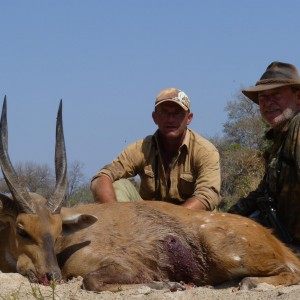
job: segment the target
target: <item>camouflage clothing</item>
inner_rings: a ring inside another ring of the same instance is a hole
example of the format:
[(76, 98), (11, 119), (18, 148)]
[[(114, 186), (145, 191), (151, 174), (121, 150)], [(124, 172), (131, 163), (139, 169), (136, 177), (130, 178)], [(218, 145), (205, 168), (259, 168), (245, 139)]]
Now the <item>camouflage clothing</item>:
[(267, 194), (275, 199), (277, 214), (278, 218), (287, 228), (293, 239), (295, 244), (300, 244), (300, 112), (291, 119), (286, 121), (275, 128), (270, 130), (267, 134), (267, 138), (273, 140), (273, 144), (266, 152), (266, 170), (265, 175), (256, 191), (250, 193), (246, 198), (241, 199), (233, 206), (229, 210), (229, 212), (248, 216), (257, 209), (256, 203), (256, 199)]
[(170, 182), (167, 181), (165, 171), (161, 159), (158, 140), (158, 131), (153, 135), (151, 135), (130, 145), (110, 164), (104, 167), (95, 175), (93, 179), (101, 175), (106, 175), (114, 182), (121, 178), (133, 177), (139, 175), (141, 179), (140, 192), (142, 199), (149, 200), (162, 200), (179, 204), (191, 197), (196, 197), (205, 205), (208, 210), (212, 210), (220, 203), (220, 175), (219, 154), (216, 148), (208, 141), (191, 130), (187, 128), (187, 132), (183, 143), (179, 150), (178, 155), (174, 159), (170, 169)]

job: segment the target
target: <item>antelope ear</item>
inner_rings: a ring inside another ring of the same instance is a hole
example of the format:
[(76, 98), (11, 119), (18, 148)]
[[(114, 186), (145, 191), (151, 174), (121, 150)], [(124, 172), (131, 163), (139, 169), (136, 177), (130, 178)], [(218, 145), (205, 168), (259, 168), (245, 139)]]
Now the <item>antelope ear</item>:
[(0, 216), (3, 215), (9, 215), (14, 216), (18, 213), (18, 209), (15, 201), (10, 197), (4, 194), (0, 193)]
[(63, 225), (62, 234), (64, 235), (68, 235), (88, 227), (92, 225), (99, 220), (98, 219), (98, 218), (92, 215), (88, 214), (83, 214), (74, 212), (74, 213), (70, 212), (68, 209), (62, 208), (61, 213), (60, 213)]
[(8, 196), (4, 194), (0, 193), (0, 231), (4, 229), (8, 226), (9, 226), (8, 223), (13, 222), (18, 212), (17, 207), (14, 201)]

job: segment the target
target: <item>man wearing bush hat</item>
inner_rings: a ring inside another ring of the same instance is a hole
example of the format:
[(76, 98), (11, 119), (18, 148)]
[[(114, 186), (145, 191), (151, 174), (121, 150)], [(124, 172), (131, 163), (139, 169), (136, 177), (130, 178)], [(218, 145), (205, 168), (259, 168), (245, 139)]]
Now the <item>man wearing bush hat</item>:
[[(256, 216), (258, 211), (258, 220), (265, 225), (270, 227), (274, 227), (276, 235), (287, 243), (291, 243), (300, 247), (300, 112), (300, 76), (295, 66), (291, 64), (280, 62), (272, 62), (267, 68), (255, 86), (249, 88), (242, 91), (244, 95), (259, 105), (259, 108), (263, 119), (270, 125), (271, 129), (267, 133), (265, 137), (271, 141), (271, 145), (265, 154), (266, 162), (266, 167), (265, 176), (256, 190), (252, 192), (245, 198), (240, 199), (237, 203), (230, 208), (228, 212), (249, 216)], [(269, 218), (264, 218), (263, 206), (268, 205), (267, 208), (272, 207), (276, 213), (275, 218), (284, 229), (280, 230), (279, 226), (272, 226)]]
[[(191, 209), (208, 210), (214, 210), (220, 202), (220, 173), (219, 154), (216, 148), (208, 141), (194, 131), (188, 128), (193, 118), (193, 114), (190, 110), (190, 100), (186, 93), (176, 88), (166, 88), (156, 96), (152, 118), (158, 128), (155, 133), (133, 143), (124, 149), (115, 160), (101, 169), (92, 179), (91, 188), (95, 201), (101, 203), (119, 201), (150, 200), (158, 200), (184, 206)], [(139, 194), (127, 178), (140, 175), (140, 183)]]

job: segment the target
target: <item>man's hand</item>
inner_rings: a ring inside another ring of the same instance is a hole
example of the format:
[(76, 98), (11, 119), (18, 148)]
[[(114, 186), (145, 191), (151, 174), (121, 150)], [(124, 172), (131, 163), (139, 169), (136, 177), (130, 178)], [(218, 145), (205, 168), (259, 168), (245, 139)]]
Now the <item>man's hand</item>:
[(207, 210), (207, 207), (198, 199), (194, 197), (193, 197), (191, 198), (190, 198), (185, 202), (182, 204), (182, 206), (190, 209), (199, 210)]

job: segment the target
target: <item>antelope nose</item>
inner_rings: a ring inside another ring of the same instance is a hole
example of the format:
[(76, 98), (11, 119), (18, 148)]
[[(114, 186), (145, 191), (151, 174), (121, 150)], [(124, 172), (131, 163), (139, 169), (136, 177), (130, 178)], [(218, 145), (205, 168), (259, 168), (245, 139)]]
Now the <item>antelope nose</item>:
[(60, 272), (54, 272), (50, 273), (45, 274), (47, 275), (47, 279), (50, 281), (57, 281), (61, 279), (61, 275)]

